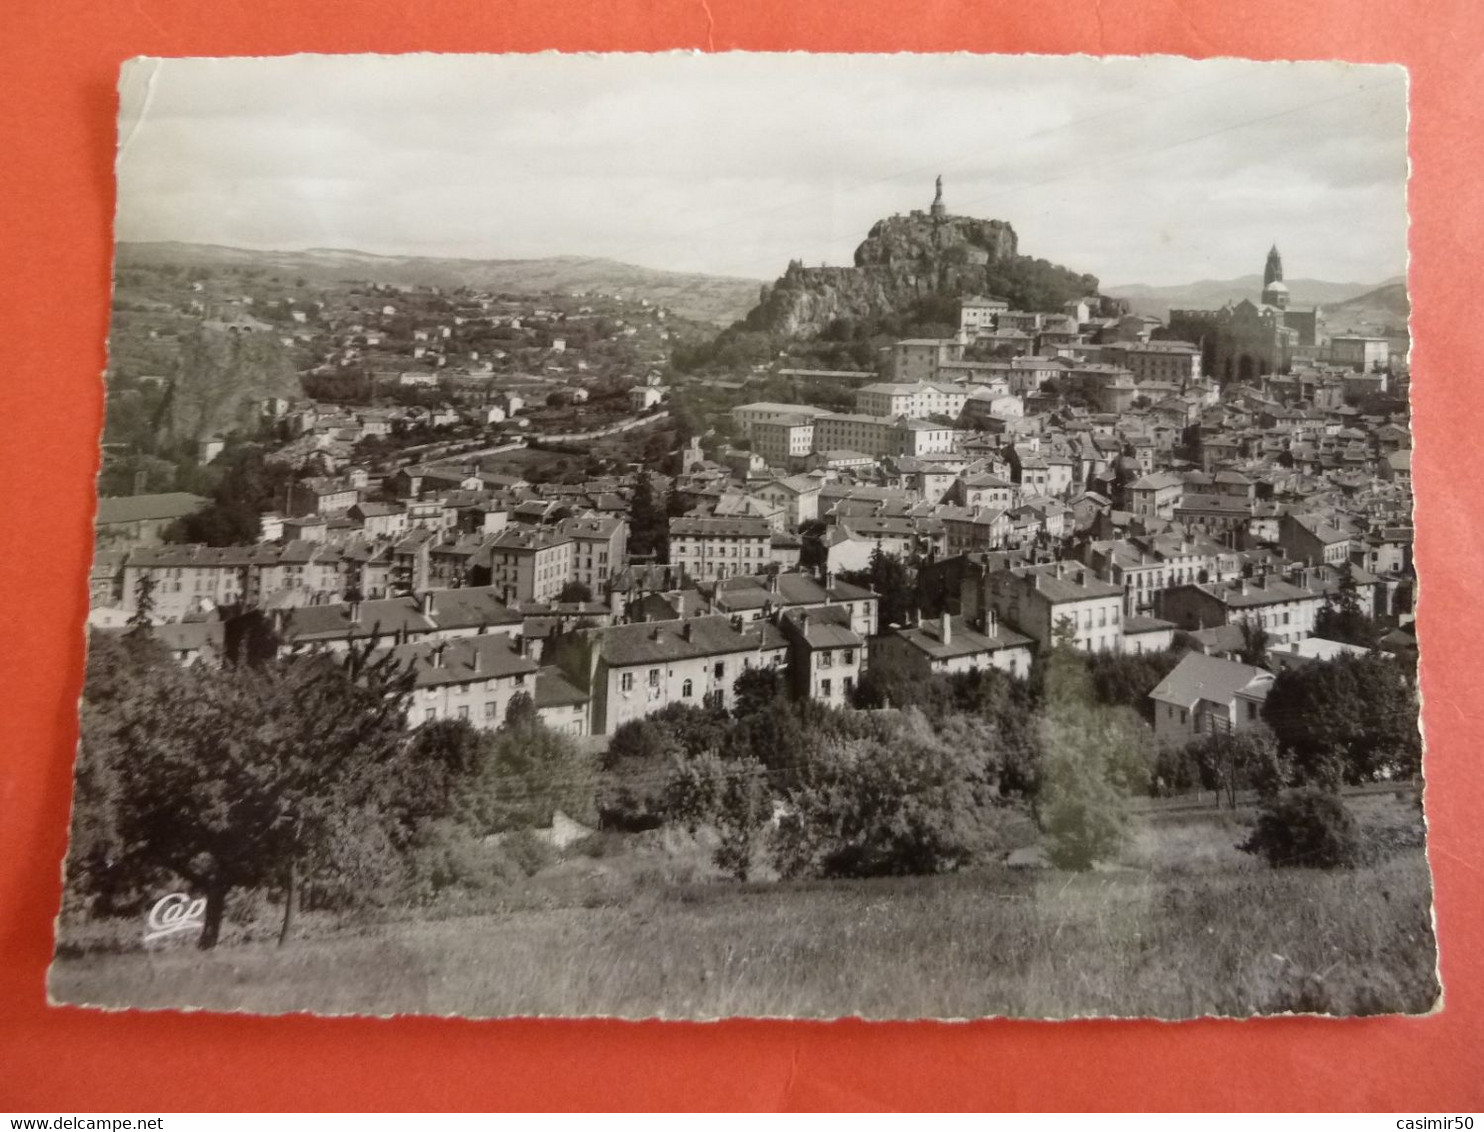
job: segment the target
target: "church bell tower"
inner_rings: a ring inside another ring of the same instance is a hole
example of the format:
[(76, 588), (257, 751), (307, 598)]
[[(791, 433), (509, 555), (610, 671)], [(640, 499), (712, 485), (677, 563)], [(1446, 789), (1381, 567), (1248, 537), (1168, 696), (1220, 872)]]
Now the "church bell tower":
[(1266, 305), (1282, 309), (1287, 307), (1289, 299), (1288, 289), (1283, 281), (1283, 268), (1281, 256), (1277, 248), (1274, 244), (1268, 253), (1264, 273), (1264, 287), (1261, 297), (1261, 302)]

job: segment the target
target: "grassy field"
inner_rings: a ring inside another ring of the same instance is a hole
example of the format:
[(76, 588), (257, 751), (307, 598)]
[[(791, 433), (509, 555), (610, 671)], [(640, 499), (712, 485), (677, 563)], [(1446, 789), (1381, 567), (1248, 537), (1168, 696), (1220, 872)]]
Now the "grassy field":
[[(1086, 875), (996, 867), (945, 877), (755, 885), (639, 881), (605, 860), (568, 861), (506, 912), (340, 928), (279, 949), (265, 942), (224, 946), (207, 955), (187, 948), (151, 953), (83, 954), (57, 961), (51, 993), (60, 1001), (112, 1006), (325, 1013), (511, 1015), (890, 1017), (1240, 1016), (1288, 1012), (1359, 1014), (1429, 1011), (1438, 996), (1427, 865), (1420, 848), (1400, 848), (1366, 868), (1331, 872), (1266, 869), (1233, 847), (1243, 831), (1240, 817), (1210, 811), (1144, 820), (1120, 863)], [(1397, 828), (1408, 820), (1402, 803), (1375, 798), (1357, 809), (1376, 828)]]

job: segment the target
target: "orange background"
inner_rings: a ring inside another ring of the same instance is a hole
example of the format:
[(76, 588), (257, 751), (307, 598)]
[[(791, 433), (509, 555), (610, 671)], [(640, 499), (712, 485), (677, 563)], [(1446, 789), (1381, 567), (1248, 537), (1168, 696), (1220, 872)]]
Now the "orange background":
[[(0, 42), (0, 154), (0, 476), (5, 550), (0, 565), (0, 1109), (145, 1111), (282, 1108), (891, 1107), (1469, 1110), (1484, 1107), (1484, 873), (1484, 775), (1477, 772), (1484, 610), (1476, 599), (1484, 505), (1476, 470), (1484, 394), (1479, 325), (1484, 25), (1471, 0), (1317, 0), (1260, 6), (1225, 0), (1049, 0), (819, 3), (808, 0), (515, 0), (8, 0)], [(46, 1007), (44, 989), (68, 814), (109, 293), (115, 82), (119, 62), (133, 55), (241, 55), (301, 52), (526, 51), (564, 49), (1163, 53), (1403, 62), (1412, 67), (1414, 393), (1428, 801), (1447, 1009), (1426, 1019), (1157, 1023), (796, 1024), (737, 1022), (711, 1025), (282, 1018), (104, 1013)]]

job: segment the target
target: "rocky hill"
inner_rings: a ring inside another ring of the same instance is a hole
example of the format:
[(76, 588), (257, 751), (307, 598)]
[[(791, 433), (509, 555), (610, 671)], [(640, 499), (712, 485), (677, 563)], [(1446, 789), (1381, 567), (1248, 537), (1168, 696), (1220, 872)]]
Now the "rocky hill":
[(1017, 236), (1008, 222), (947, 215), (938, 199), (931, 211), (897, 215), (877, 222), (854, 253), (855, 266), (807, 268), (795, 260), (780, 279), (762, 289), (758, 303), (744, 321), (747, 329), (798, 339), (815, 338), (837, 321), (856, 322), (888, 319), (933, 296), (983, 295), (1007, 300), (1015, 310), (1058, 310), (1069, 300), (1096, 296), (1105, 310), (1118, 310), (1118, 303), (1099, 297), (1097, 278), (1019, 254)]
[(179, 359), (169, 385), (168, 424), (172, 437), (197, 440), (256, 425), (261, 401), (272, 398), (296, 399), (303, 396), (303, 388), (278, 341), (270, 333), (242, 332), (209, 323), (182, 338)]

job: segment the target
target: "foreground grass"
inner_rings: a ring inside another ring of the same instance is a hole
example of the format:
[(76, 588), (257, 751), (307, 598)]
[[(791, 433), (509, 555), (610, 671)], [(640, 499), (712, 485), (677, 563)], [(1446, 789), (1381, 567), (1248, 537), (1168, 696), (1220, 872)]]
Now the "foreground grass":
[(1128, 867), (1080, 875), (995, 869), (949, 877), (748, 886), (721, 884), (668, 886), (601, 907), (569, 906), (368, 927), (359, 933), (305, 940), (281, 950), (264, 942), (217, 949), (64, 957), (52, 969), (52, 993), (57, 1000), (106, 1006), (364, 1014), (559, 1015), (694, 1018), (754, 1016), (914, 1018), (1249, 1015), (1288, 1012), (1363, 1014), (1429, 1011), (1437, 997), (1427, 862), (1419, 849), (1368, 868), (1330, 873), (1217, 866), (1185, 874)]

